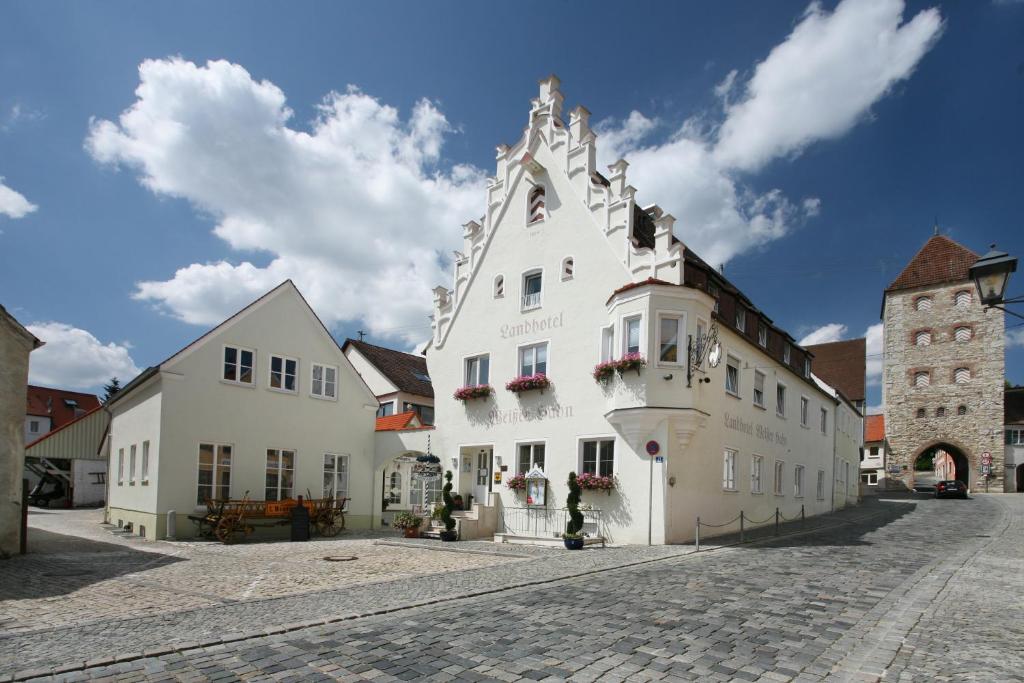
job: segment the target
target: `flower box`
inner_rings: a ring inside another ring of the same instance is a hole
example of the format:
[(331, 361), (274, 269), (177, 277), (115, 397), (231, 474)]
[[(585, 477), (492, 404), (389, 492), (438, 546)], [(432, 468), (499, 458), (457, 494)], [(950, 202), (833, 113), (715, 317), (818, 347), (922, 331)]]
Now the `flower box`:
[(604, 476), (587, 473), (582, 473), (577, 476), (577, 482), (582, 490), (597, 490), (609, 492), (617, 487), (613, 476)]
[(542, 391), (551, 385), (550, 381), (545, 374), (539, 373), (533, 375), (516, 377), (506, 383), (506, 389), (511, 392), (518, 393), (538, 389)]
[(521, 491), (526, 489), (527, 485), (525, 474), (519, 473), (507, 478), (506, 485), (510, 490), (517, 491)]
[(639, 374), (640, 370), (646, 366), (647, 362), (645, 358), (639, 353), (628, 353), (618, 359), (601, 362), (595, 366), (592, 375), (595, 380), (600, 383), (607, 383), (615, 373), (622, 375), (627, 371), (634, 370)]
[(457, 400), (465, 402), (475, 399), (482, 398), (489, 398), (493, 393), (493, 388), (488, 384), (481, 384), (461, 387), (454, 392), (453, 397)]
[(601, 383), (607, 383), (616, 374), (616, 365), (617, 361), (605, 361), (596, 365), (592, 374), (595, 381)]

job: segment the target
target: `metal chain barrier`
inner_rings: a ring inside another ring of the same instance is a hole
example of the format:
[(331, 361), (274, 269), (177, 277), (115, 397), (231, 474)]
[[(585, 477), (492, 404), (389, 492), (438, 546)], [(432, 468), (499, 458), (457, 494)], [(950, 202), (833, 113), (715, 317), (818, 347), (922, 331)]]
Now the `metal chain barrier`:
[(774, 535), (778, 536), (780, 532), (780, 523), (787, 522), (800, 521), (802, 525), (806, 525), (805, 507), (801, 503), (799, 514), (791, 518), (782, 515), (778, 507), (773, 515), (761, 521), (752, 520), (747, 517), (745, 511), (741, 510), (738, 516), (723, 524), (712, 524), (702, 521), (700, 517), (696, 519), (695, 542), (695, 550), (700, 551), (700, 531), (702, 527), (709, 528), (725, 528), (739, 522), (739, 542), (744, 543), (748, 523), (755, 528), (763, 528), (774, 521)]

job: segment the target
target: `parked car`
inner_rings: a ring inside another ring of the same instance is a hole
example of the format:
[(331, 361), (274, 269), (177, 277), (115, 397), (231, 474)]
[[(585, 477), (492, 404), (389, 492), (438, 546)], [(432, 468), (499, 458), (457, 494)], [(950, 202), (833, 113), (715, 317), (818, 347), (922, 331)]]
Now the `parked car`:
[(967, 498), (967, 486), (962, 482), (958, 480), (948, 480), (938, 482), (935, 486), (935, 498), (952, 497)]

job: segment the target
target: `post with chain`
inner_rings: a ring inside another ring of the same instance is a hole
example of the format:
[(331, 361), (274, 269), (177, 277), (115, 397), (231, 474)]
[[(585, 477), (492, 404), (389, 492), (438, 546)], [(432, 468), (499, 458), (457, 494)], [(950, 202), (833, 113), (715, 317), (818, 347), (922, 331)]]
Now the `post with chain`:
[(742, 544), (744, 541), (744, 513), (741, 509), (739, 520), (740, 524), (740, 543)]
[(778, 506), (775, 511), (775, 535), (778, 536), (779, 534), (780, 513)]
[(805, 514), (805, 509), (803, 504), (801, 504), (801, 512), (800, 510), (801, 518), (801, 526), (805, 526), (806, 521)]
[(698, 515), (696, 524), (695, 543), (695, 551), (699, 552), (700, 548), (700, 518)]

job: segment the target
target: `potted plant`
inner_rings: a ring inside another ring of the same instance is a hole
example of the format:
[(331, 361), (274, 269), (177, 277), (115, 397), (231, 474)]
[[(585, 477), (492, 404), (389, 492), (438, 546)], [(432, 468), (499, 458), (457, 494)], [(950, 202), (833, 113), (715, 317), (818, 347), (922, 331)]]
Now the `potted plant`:
[(518, 473), (506, 479), (506, 485), (510, 490), (517, 491), (525, 491), (527, 487), (526, 477), (524, 473)]
[(626, 354), (618, 360), (616, 369), (620, 376), (630, 370), (635, 370), (639, 376), (641, 368), (646, 367), (647, 361), (638, 351)]
[(454, 501), (451, 493), (452, 487), (452, 473), (449, 469), (445, 474), (445, 479), (446, 483), (442, 490), (443, 505), (441, 515), (441, 519), (446, 529), (439, 534), (442, 541), (448, 542), (457, 541), (458, 535), (455, 529), (456, 523), (451, 514), (454, 508)]
[(408, 511), (399, 511), (392, 520), (392, 526), (397, 529), (402, 529), (406, 538), (415, 538), (419, 537), (419, 531), (424, 519)]
[(588, 473), (585, 472), (578, 475), (577, 482), (581, 489), (586, 490), (597, 490), (609, 493), (616, 488), (614, 477)]
[(575, 472), (570, 472), (568, 481), (569, 493), (567, 500), (567, 505), (569, 516), (565, 531), (562, 535), (565, 548), (571, 550), (578, 550), (583, 548), (586, 535), (582, 530), (584, 521), (583, 514), (579, 511), (580, 495), (580, 486)]
[(474, 399), (490, 397), (493, 393), (493, 388), (488, 384), (483, 384), (479, 385), (473, 385), (461, 387), (454, 392), (453, 397), (457, 400), (467, 402)]
[(550, 381), (544, 373), (538, 373), (537, 374), (525, 376), (520, 376), (508, 381), (505, 386), (507, 390), (514, 393), (521, 393), (527, 391), (538, 389), (542, 392), (551, 385)]

